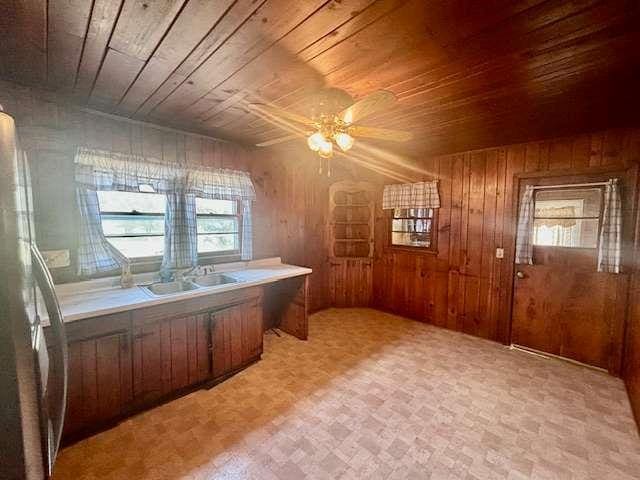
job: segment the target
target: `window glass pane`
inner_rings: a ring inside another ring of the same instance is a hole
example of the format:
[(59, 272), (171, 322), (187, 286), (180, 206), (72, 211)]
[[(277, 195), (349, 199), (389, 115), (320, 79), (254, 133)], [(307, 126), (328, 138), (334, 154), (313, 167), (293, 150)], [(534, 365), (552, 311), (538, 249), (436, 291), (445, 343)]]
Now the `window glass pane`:
[(136, 258), (154, 256), (162, 256), (164, 249), (164, 236), (156, 236), (152, 237), (110, 237), (107, 240), (124, 255), (129, 258)]
[(205, 217), (197, 217), (197, 230), (198, 234), (207, 233), (238, 233), (238, 224), (237, 217)]
[(223, 214), (234, 215), (236, 212), (236, 203), (238, 202), (227, 200), (220, 200), (197, 198), (196, 201), (196, 210), (198, 214)]
[(142, 213), (155, 213), (164, 214), (165, 210), (165, 195), (161, 194), (121, 192), (103, 191), (97, 191), (98, 199), (101, 212), (129, 212), (136, 211)]
[(596, 217), (600, 216), (601, 198), (602, 193), (600, 189), (588, 188), (586, 189), (559, 189), (541, 190), (536, 193), (535, 200), (535, 217), (555, 218), (578, 217)]
[(419, 247), (431, 247), (431, 234), (433, 209), (418, 208), (420, 209), (396, 209), (394, 212), (394, 218), (392, 221), (392, 234), (391, 241), (392, 245), (399, 245)]
[(545, 246), (553, 246), (583, 248), (596, 248), (598, 239), (598, 219), (566, 219), (559, 218), (555, 219), (534, 219), (534, 245)]
[(405, 232), (416, 232), (420, 233), (429, 232), (431, 228), (431, 219), (417, 218), (419, 219), (394, 219), (392, 225), (392, 231)]
[(239, 250), (239, 240), (237, 234), (206, 234), (202, 235), (198, 235), (198, 253), (209, 252), (217, 252)]
[(417, 218), (415, 217), (424, 218), (431, 218), (433, 215), (433, 210), (431, 209), (419, 208), (421, 209), (394, 209), (394, 218)]
[(429, 247), (431, 243), (429, 234), (420, 233), (400, 232), (392, 232), (392, 245), (399, 245), (421, 247)]
[(572, 189), (553, 189), (537, 191), (535, 196), (534, 245), (582, 248), (597, 248), (598, 239), (599, 217), (601, 212), (602, 190), (597, 188), (576, 188)]
[(164, 216), (132, 215), (123, 215), (101, 214), (103, 230), (106, 236), (115, 235), (164, 235)]

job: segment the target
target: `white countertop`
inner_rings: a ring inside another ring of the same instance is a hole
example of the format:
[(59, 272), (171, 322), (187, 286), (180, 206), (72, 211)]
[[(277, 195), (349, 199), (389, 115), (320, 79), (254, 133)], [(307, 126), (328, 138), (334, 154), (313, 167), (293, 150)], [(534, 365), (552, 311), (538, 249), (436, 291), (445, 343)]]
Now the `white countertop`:
[[(207, 287), (201, 287), (195, 290), (160, 296), (155, 296), (141, 286), (124, 289), (117, 285), (117, 278), (102, 279), (55, 286), (65, 323), (101, 315), (125, 311), (137, 308), (167, 303), (270, 283), (288, 278), (310, 274), (312, 270), (308, 268), (280, 263), (280, 258), (267, 259), (215, 266), (215, 273), (223, 273), (235, 279), (239, 282)], [(140, 275), (134, 279), (139, 283), (149, 283), (139, 280), (150, 278)], [(48, 319), (40, 318), (46, 326)]]

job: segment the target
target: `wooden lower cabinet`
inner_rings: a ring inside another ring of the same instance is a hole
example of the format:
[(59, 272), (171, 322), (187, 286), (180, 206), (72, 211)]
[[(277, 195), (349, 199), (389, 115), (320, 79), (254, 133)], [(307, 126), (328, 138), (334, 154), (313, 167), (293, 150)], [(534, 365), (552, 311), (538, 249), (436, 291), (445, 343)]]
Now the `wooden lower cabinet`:
[(259, 358), (262, 352), (262, 337), (263, 333), (262, 318), (262, 304), (257, 299), (251, 302), (228, 307), (211, 313), (212, 360), (213, 378), (221, 378), (236, 371)]
[(129, 332), (106, 335), (88, 339), (70, 342), (68, 346), (68, 371), (69, 375), (67, 401), (67, 410), (64, 428), (64, 434), (70, 436), (106, 423), (124, 413), (132, 397), (131, 353)]
[(154, 322), (133, 327), (133, 390), (135, 403), (145, 403), (156, 400), (175, 391), (203, 382), (210, 376), (209, 335), (209, 313), (200, 313)]
[[(68, 396), (63, 441), (68, 442), (109, 426), (125, 416), (181, 394), (200, 385), (212, 385), (259, 359), (262, 352), (263, 329), (262, 320), (262, 289), (254, 288), (241, 291), (236, 291), (180, 302), (175, 302), (67, 323), (68, 353)], [(52, 356), (52, 374), (57, 374), (62, 361)], [(52, 333), (45, 329), (45, 336)]]

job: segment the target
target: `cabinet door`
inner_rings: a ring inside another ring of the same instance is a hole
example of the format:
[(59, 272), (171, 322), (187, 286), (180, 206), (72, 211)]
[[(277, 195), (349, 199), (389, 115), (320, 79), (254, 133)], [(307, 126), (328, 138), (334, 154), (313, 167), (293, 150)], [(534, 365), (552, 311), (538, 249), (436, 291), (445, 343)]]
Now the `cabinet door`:
[(262, 354), (263, 340), (262, 304), (255, 300), (245, 305), (242, 314), (242, 354), (244, 362), (248, 362), (258, 358)]
[(154, 323), (134, 326), (134, 392), (137, 402), (152, 401), (162, 396), (205, 380), (209, 377), (210, 370), (209, 349), (209, 330), (207, 314), (198, 314), (158, 321)]
[(64, 428), (65, 434), (71, 434), (81, 430), (95, 427), (121, 415), (132, 398), (132, 379), (130, 339), (128, 333), (117, 333), (70, 343), (68, 347), (69, 361), (69, 372), (67, 410)]
[(262, 316), (261, 307), (258, 300), (231, 307), (212, 313), (212, 354), (213, 376), (217, 378), (238, 370), (248, 363), (260, 357), (262, 350)]

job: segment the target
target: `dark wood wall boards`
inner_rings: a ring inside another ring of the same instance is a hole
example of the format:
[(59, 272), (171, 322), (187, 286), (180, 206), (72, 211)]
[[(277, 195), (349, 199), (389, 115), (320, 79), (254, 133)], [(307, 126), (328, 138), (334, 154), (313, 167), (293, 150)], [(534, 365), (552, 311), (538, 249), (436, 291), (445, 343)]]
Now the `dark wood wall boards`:
[(140, 2), (131, 0), (70, 1), (60, 0), (0, 1), (0, 77), (28, 85), (43, 86), (65, 94), (75, 103), (134, 118), (188, 126), (189, 130), (229, 136), (255, 143), (275, 137), (280, 131), (245, 109), (247, 102), (264, 100), (308, 115), (310, 91), (324, 85), (342, 88), (359, 98), (378, 88), (392, 91), (400, 100), (397, 105), (366, 120), (376, 127), (406, 129), (415, 133), (413, 141), (392, 148), (415, 157), (484, 147), (629, 124), (640, 107), (635, 83), (640, 65), (639, 3), (632, 0), (529, 0), (521, 3), (512, 0), (470, 1), (380, 0), (245, 0)]
[(626, 341), (624, 347), (623, 372), (623, 377), (625, 381), (637, 423), (640, 429), (640, 208), (636, 210), (634, 243), (632, 249), (630, 286), (628, 294), (626, 328)]
[(228, 142), (220, 142), (200, 136), (173, 132), (151, 125), (142, 125), (90, 113), (70, 105), (57, 95), (0, 81), (0, 103), (16, 120), (21, 143), (29, 156), (33, 187), (37, 241), (41, 250), (70, 249), (72, 265), (68, 268), (56, 269), (52, 271), (56, 281), (76, 281), (75, 255), (77, 236), (77, 223), (73, 162), (76, 146), (81, 145), (93, 148), (134, 153), (157, 158), (249, 171), (254, 179), (258, 200), (255, 205), (253, 219), (255, 259), (280, 255), (299, 261), (295, 254), (298, 245), (303, 246), (303, 229), (295, 221), (290, 224), (294, 230), (274, 218), (288, 209), (291, 202), (296, 204), (296, 216), (304, 219), (305, 211), (304, 194), (305, 184), (298, 176), (294, 192), (292, 184), (283, 184), (291, 178), (281, 174), (280, 165), (268, 161), (264, 151), (247, 148)]
[[(441, 206), (438, 217), (438, 250), (436, 254), (419, 254), (396, 250), (385, 246), (383, 212), (379, 210), (376, 219), (376, 242), (373, 281), (373, 303), (378, 307), (445, 327), (503, 342), (508, 342), (513, 268), (512, 264), (516, 213), (514, 176), (619, 171), (635, 166), (640, 158), (640, 129), (606, 131), (584, 135), (435, 157), (424, 162), (424, 167), (440, 180)], [(505, 248), (504, 259), (497, 259), (494, 252), (497, 247)]]

